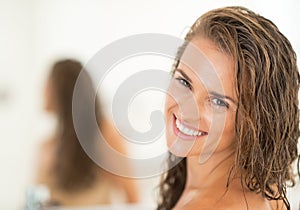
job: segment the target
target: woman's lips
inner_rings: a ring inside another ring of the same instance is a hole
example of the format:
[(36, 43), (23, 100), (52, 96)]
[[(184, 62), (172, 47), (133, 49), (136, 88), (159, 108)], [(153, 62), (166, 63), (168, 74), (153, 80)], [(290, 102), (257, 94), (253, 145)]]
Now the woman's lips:
[(173, 114), (173, 128), (174, 134), (184, 140), (195, 140), (202, 137), (207, 135), (208, 133), (204, 131), (199, 130), (187, 125), (182, 122)]

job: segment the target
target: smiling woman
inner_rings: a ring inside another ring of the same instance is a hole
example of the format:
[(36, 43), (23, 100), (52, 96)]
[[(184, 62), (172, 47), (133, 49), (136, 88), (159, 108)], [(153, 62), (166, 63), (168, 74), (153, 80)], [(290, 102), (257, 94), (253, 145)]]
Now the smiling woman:
[(257, 14), (245, 8), (239, 7), (227, 7), (210, 11), (199, 18), (194, 24), (186, 36), (185, 43), (179, 50), (172, 74), (165, 108), (167, 144), (171, 153), (168, 162), (170, 166), (176, 161), (178, 156), (183, 158), (177, 165), (172, 168), (163, 176), (160, 188), (160, 197), (158, 209), (258, 209), (262, 210), (277, 209), (291, 209), (286, 194), (287, 183), (295, 184), (291, 164), (298, 158), (297, 143), (299, 136), (299, 116), (298, 103), (299, 75), (296, 63), (296, 55), (290, 43), (272, 22)]

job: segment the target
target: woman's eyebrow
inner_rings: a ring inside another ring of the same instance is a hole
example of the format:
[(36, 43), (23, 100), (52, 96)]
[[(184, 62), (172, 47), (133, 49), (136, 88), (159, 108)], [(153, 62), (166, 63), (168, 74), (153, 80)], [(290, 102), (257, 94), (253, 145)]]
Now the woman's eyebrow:
[(231, 100), (233, 103), (237, 104), (235, 101), (235, 100), (228, 96), (220, 94), (216, 92), (212, 91), (211, 91), (208, 93), (218, 98)]
[(183, 70), (176, 68), (175, 71), (176, 73), (176, 71), (180, 73), (185, 79), (191, 83), (192, 83), (192, 81)]
[[(235, 104), (237, 104), (235, 100), (229, 96), (223, 95), (214, 91), (209, 91), (209, 95), (210, 94), (218, 98), (225, 99), (227, 99), (231, 101)], [(183, 70), (177, 68), (176, 70), (175, 68), (175, 73), (176, 71), (178, 72), (188, 81), (191, 83), (193, 82), (191, 80)]]

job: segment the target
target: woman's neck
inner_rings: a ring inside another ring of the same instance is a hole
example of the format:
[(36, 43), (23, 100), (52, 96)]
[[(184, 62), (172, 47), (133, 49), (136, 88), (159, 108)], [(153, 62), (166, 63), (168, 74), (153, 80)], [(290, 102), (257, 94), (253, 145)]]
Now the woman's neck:
[(226, 188), (227, 182), (231, 171), (233, 166), (234, 158), (234, 154), (235, 154), (233, 149), (229, 149), (221, 152), (215, 153), (206, 161), (203, 163), (199, 163), (199, 156), (195, 156), (187, 157), (187, 179), (185, 189), (201, 189), (210, 188), (217, 185), (219, 188), (223, 186)]

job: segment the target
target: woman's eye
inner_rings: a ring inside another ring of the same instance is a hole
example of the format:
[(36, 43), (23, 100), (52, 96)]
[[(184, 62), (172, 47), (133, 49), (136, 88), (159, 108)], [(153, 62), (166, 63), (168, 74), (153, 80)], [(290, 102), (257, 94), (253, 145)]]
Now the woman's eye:
[(190, 89), (191, 89), (191, 84), (186, 80), (182, 78), (179, 77), (175, 79), (178, 80), (180, 83), (181, 84), (186, 87)]
[(214, 103), (212, 104), (220, 107), (223, 107), (228, 108), (229, 107), (228, 103), (227, 103), (223, 100), (217, 98), (213, 98), (212, 100), (211, 98), (211, 102)]

